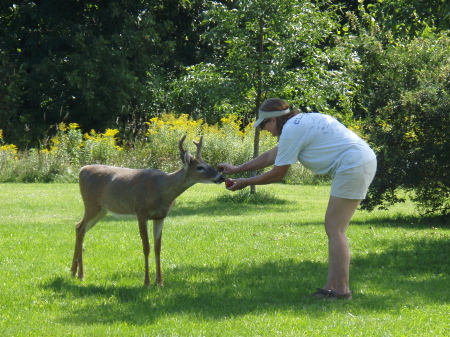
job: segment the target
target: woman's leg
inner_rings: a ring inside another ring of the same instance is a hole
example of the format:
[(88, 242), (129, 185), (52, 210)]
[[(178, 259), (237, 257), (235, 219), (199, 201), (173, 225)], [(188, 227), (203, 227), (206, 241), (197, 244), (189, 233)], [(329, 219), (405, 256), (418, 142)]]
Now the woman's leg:
[(330, 196), (325, 218), (325, 229), (328, 237), (329, 259), (328, 279), (324, 289), (331, 290), (342, 294), (350, 293), (349, 284), (350, 250), (346, 235), (346, 231), (353, 215), (360, 203), (360, 200), (339, 198), (340, 197)]

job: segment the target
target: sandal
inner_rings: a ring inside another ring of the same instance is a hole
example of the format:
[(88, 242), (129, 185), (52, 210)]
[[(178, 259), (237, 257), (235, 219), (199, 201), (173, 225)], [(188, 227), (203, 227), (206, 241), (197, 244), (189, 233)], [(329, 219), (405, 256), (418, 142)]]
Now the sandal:
[(330, 290), (330, 296), (326, 299), (331, 300), (335, 300), (339, 299), (346, 300), (351, 300), (352, 298), (352, 292), (346, 293), (344, 294), (335, 292), (335, 291)]
[(321, 299), (325, 299), (329, 297), (330, 295), (331, 290), (326, 290), (321, 288), (317, 288), (317, 291), (309, 296), (314, 297)]
[(338, 293), (332, 290), (328, 290), (320, 288), (317, 288), (317, 291), (311, 295), (311, 296), (325, 300), (328, 300), (333, 301), (339, 299), (347, 300), (351, 300), (352, 298), (352, 292), (351, 292), (344, 294)]

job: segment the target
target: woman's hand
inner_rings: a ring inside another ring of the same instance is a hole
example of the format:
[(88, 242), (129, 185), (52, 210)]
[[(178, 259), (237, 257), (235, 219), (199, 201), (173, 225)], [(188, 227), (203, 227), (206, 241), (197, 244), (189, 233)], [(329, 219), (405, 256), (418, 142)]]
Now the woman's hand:
[(248, 186), (249, 186), (248, 179), (244, 178), (241, 178), (237, 179), (227, 179), (233, 184), (229, 187), (226, 188), (231, 191), (235, 191), (240, 190)]
[(238, 167), (227, 163), (221, 163), (219, 164), (218, 165), (218, 171), (225, 174), (235, 174), (239, 172), (238, 169)]

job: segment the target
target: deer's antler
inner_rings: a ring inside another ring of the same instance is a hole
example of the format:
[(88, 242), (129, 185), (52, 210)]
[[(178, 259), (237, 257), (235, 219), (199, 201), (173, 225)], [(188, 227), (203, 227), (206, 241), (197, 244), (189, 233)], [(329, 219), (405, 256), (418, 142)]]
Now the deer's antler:
[(184, 151), (183, 144), (186, 137), (186, 135), (185, 135), (180, 139), (179, 143), (179, 147), (180, 153), (184, 154), (186, 151), (185, 149)]
[(194, 141), (194, 143), (196, 146), (197, 147), (196, 156), (197, 159), (201, 159), (200, 153), (201, 153), (202, 146), (203, 136), (201, 136), (199, 142)]

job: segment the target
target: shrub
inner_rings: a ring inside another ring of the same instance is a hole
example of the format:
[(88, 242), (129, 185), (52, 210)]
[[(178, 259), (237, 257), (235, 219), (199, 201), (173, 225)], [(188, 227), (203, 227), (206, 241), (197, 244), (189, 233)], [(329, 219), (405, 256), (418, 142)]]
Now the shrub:
[(373, 56), (367, 61), (372, 67), (366, 67), (363, 76), (371, 83), (360, 96), (360, 104), (367, 107), (367, 117), (365, 121), (370, 141), (378, 155), (378, 171), (367, 198), (362, 204), (364, 208), (371, 209), (380, 206), (385, 208), (404, 199), (401, 194), (406, 189), (424, 212), (438, 212), (445, 216), (450, 212), (450, 156), (450, 139), (448, 135), (448, 126), (450, 122), (450, 60), (449, 55), (450, 39), (444, 35), (439, 38), (428, 39), (418, 38), (404, 44), (378, 51), (372, 50)]

